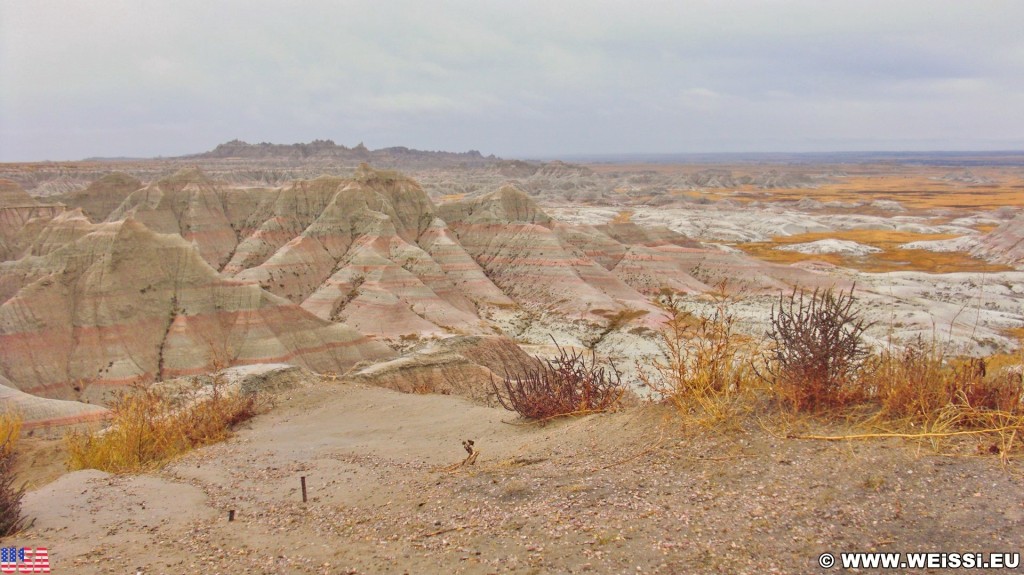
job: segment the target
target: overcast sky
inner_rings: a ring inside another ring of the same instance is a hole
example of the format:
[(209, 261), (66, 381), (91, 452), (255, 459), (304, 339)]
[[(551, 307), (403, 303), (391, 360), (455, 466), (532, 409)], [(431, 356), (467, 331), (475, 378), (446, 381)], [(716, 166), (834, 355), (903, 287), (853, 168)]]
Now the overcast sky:
[(353, 146), (361, 141), (371, 148), (402, 145), (421, 149), (470, 150), (514, 158), (587, 153), (1024, 149), (1024, 1), (777, 0), (629, 2), (571, 1), (285, 1), (3, 0), (0, 4), (0, 161), (81, 159), (90, 156), (170, 156), (205, 151), (228, 139), (290, 143), (322, 138)]

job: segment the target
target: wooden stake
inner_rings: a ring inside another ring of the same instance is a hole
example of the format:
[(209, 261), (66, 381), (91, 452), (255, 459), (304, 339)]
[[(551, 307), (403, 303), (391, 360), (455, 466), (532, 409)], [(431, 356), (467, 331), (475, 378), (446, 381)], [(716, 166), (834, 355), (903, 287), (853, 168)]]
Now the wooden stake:
[(307, 495), (306, 478), (305, 476), (301, 476), (301, 481), (302, 499), (303, 503), (307, 503)]
[(233, 509), (229, 510), (228, 519), (229, 522), (233, 522), (235, 517), (235, 511), (236, 510)]

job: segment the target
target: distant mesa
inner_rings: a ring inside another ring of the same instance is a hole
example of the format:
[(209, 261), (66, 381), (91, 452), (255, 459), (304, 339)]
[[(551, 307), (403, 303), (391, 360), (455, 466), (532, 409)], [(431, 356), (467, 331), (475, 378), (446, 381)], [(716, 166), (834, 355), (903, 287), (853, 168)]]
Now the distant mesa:
[(482, 165), (497, 162), (498, 158), (492, 155), (485, 158), (479, 151), (473, 150), (465, 152), (427, 151), (412, 149), (405, 147), (392, 147), (375, 150), (370, 150), (361, 142), (352, 148), (337, 144), (332, 139), (314, 140), (308, 143), (276, 144), (265, 142), (253, 144), (237, 139), (217, 145), (212, 151), (182, 157), (182, 159), (235, 159), (256, 160), (329, 161), (367, 162), (380, 166), (390, 166), (400, 163), (407, 166), (410, 162), (435, 162), (445, 165)]

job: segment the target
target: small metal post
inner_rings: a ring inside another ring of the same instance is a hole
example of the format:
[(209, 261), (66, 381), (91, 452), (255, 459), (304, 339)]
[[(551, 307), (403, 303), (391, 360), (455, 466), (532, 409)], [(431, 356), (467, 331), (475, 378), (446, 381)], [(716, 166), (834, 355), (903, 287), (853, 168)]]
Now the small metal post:
[(307, 502), (307, 496), (306, 477), (301, 475), (302, 502), (305, 503)]
[(228, 515), (228, 521), (230, 522), (234, 521), (235, 515), (235, 509), (230, 509)]

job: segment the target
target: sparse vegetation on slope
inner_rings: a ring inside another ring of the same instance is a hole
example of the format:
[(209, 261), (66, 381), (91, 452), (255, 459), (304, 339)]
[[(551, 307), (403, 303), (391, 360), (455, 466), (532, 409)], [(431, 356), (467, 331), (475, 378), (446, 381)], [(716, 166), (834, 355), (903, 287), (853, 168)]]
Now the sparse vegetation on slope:
[(684, 308), (676, 298), (672, 297), (661, 303), (668, 317), (660, 333), (662, 357), (653, 359), (649, 365), (637, 364), (639, 378), (644, 385), (674, 405), (686, 423), (707, 424), (722, 424), (736, 421), (736, 417), (750, 404), (749, 400), (758, 382), (751, 369), (751, 361), (755, 348), (750, 340), (736, 332), (736, 316), (728, 310), (728, 302), (723, 299), (710, 315), (695, 316)]
[(577, 353), (561, 347), (556, 344), (560, 355), (552, 360), (547, 360), (537, 368), (518, 375), (506, 375), (501, 385), (491, 380), (493, 392), (502, 406), (528, 419), (545, 420), (561, 416), (586, 414), (612, 410), (620, 404), (626, 392), (619, 373), (612, 364), (607, 371), (601, 366), (592, 351), (589, 361), (582, 351)]
[(16, 488), (13, 467), (15, 455), (14, 448), (19, 436), (22, 421), (20, 415), (11, 411), (0, 412), (0, 538), (19, 532), (26, 527), (26, 518), (21, 515), (21, 503), (24, 492), (24, 487)]
[(159, 467), (166, 462), (193, 448), (221, 441), (229, 436), (233, 427), (255, 416), (264, 406), (265, 400), (258, 395), (225, 393), (216, 381), (206, 397), (196, 389), (191, 399), (184, 401), (173, 401), (151, 389), (137, 388), (131, 392), (120, 394), (111, 404), (111, 426), (99, 431), (71, 432), (66, 437), (69, 469), (92, 468), (114, 473), (138, 472)]
[(987, 450), (1006, 456), (1013, 448), (1020, 448), (1019, 436), (1024, 432), (1024, 397), (1018, 364), (991, 369), (1000, 363), (983, 358), (948, 357), (938, 343), (918, 339), (905, 346), (890, 348), (872, 357), (864, 370), (865, 387), (879, 407), (877, 414), (868, 421), (872, 425), (897, 432), (939, 437), (968, 433), (992, 436), (996, 441)]
[(787, 296), (782, 294), (771, 312), (771, 325), (767, 335), (769, 346), (765, 351), (764, 378), (772, 386), (783, 401), (797, 411), (815, 411), (827, 408), (844, 406), (859, 397), (861, 393), (857, 379), (858, 371), (870, 352), (863, 338), (864, 332), (870, 325), (854, 306), (855, 301), (852, 287), (848, 292), (832, 290), (815, 290), (809, 295), (802, 290), (795, 289)]

